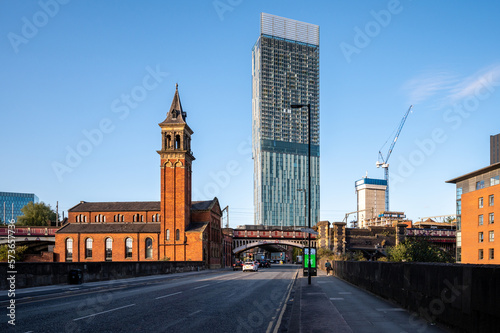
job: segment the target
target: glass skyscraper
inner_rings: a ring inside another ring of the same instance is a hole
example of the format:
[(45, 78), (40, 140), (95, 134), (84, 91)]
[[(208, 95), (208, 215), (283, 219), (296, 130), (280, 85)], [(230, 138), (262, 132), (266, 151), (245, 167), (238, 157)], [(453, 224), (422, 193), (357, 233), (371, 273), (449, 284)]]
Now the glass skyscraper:
[[(252, 50), (252, 103), (254, 178), (254, 223), (275, 226), (300, 226), (307, 225), (306, 207), (308, 191), (308, 152), (309, 134), (311, 139), (311, 222), (314, 226), (319, 220), (320, 197), (319, 130), (319, 26), (262, 13), (260, 35)], [(291, 108), (292, 104), (311, 104), (311, 129), (308, 128), (308, 107)]]
[(40, 202), (38, 198), (35, 194), (29, 193), (0, 192), (0, 205), (1, 211), (0, 215), (1, 223), (4, 224), (8, 221), (14, 219), (17, 223), (17, 217), (24, 214), (20, 211), (24, 206), (30, 202), (36, 203)]

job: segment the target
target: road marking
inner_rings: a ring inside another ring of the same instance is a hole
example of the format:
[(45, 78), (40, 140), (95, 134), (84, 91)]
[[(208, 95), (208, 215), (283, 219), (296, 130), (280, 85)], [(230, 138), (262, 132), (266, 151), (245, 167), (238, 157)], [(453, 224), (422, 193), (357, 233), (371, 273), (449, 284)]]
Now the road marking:
[(107, 313), (118, 310), (129, 307), (134, 306), (136, 305), (134, 304), (128, 304), (130, 305), (123, 306), (121, 307), (108, 310), (93, 314), (78, 318), (74, 319), (73, 320), (73, 321), (77, 321), (83, 319), (95, 316), (102, 314)]
[(344, 298), (330, 298), (330, 300), (344, 300)]
[(387, 309), (382, 308), (379, 308), (375, 310), (378, 311), (385, 311), (383, 312), (388, 311), (406, 311), (405, 309), (399, 308), (385, 308)]
[(337, 294), (344, 295), (349, 295), (353, 293), (349, 292), (340, 292)]
[[(283, 306), (276, 322), (275, 321), (276, 325), (275, 328), (272, 333), (277, 333), (279, 328), (280, 327), (284, 312), (285, 312), (288, 300), (289, 300), (293, 285), (296, 279), (297, 279), (298, 271), (297, 271), (295, 275), (295, 277), (289, 284), (287, 288), (288, 288), (288, 293), (286, 297), (287, 298), (282, 299), (282, 301), (276, 310), (278, 312), (280, 307), (283, 303)], [(267, 328), (266, 333), (270, 333), (274, 322), (273, 323), (273, 319), (269, 324)]]
[(202, 312), (202, 310), (197, 310), (199, 311), (196, 311), (192, 313), (188, 314), (188, 316), (192, 316), (198, 313)]
[(201, 286), (194, 288), (193, 289), (193, 290), (203, 288), (209, 286), (209, 284)]
[(183, 293), (181, 292), (178, 292), (174, 293), (162, 296), (157, 297), (154, 299), (159, 299), (172, 296)]

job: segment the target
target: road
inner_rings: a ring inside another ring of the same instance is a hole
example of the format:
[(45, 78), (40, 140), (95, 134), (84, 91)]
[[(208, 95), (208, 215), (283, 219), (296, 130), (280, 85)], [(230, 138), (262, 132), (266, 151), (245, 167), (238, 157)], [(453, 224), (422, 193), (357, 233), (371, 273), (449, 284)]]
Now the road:
[[(257, 272), (208, 271), (196, 274), (185, 273), (174, 276), (162, 276), (94, 283), (71, 286), (57, 286), (46, 288), (34, 288), (24, 291), (20, 289), (16, 295), (16, 325), (14, 329), (4, 330), (7, 325), (8, 316), (3, 315), (0, 319), (2, 331), (31, 332), (208, 332), (273, 332), (279, 324), (281, 317), (284, 301), (289, 293), (298, 270), (298, 265), (275, 265), (270, 268), (261, 269)], [(0, 306), (5, 309), (7, 297), (4, 293), (0, 298)]]

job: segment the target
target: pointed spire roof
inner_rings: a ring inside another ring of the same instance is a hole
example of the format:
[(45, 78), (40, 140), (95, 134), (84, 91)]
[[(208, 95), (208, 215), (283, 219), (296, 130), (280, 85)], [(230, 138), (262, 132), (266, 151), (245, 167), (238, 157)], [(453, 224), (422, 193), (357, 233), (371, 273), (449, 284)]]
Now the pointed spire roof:
[(176, 82), (176, 89), (172, 103), (169, 111), (166, 118), (163, 122), (159, 124), (160, 126), (166, 124), (179, 124), (186, 123), (186, 118), (187, 116), (185, 112), (183, 111), (179, 95), (178, 89), (178, 85)]

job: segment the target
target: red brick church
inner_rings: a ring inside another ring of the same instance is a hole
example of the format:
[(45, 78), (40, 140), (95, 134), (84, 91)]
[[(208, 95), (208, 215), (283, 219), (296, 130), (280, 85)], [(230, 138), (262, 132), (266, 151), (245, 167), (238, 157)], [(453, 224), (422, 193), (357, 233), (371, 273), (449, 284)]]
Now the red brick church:
[(191, 188), (192, 163), (195, 159), (191, 150), (191, 136), (193, 132), (186, 122), (187, 113), (183, 111), (177, 87), (169, 112), (165, 120), (160, 123), (162, 139), (162, 149), (156, 152), (160, 155), (161, 201), (149, 202), (81, 202), (68, 211), (68, 223), (56, 232), (55, 252), (57, 261), (89, 262), (104, 261), (151, 261), (160, 260), (183, 261), (204, 261), (209, 268), (221, 267), (223, 255), (221, 220), (221, 210), (217, 197), (211, 200), (191, 202), (192, 193)]

